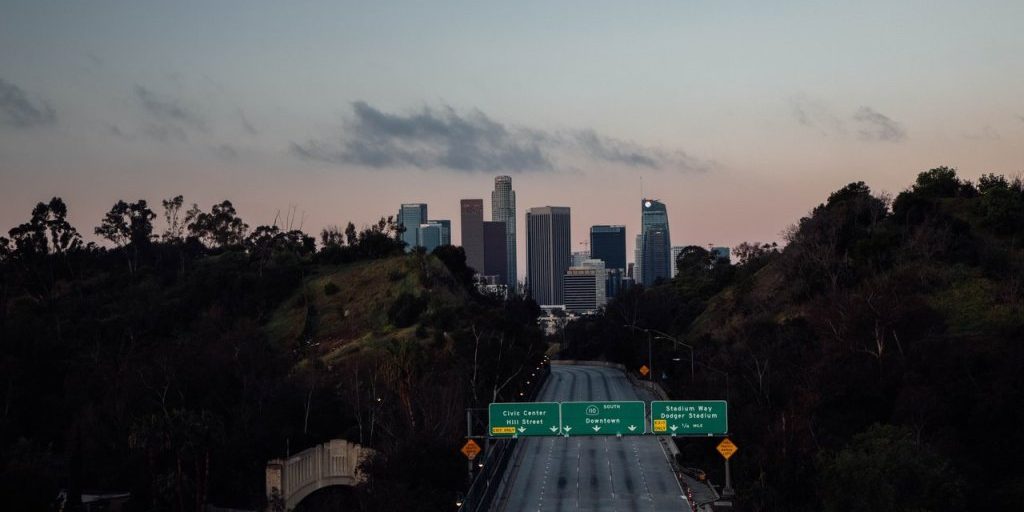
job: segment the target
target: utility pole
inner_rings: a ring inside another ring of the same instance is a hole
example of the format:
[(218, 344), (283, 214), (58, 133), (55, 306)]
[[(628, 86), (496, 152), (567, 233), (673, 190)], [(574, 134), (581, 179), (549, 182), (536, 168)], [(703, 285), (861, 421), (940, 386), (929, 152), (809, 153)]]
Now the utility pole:
[[(466, 408), (467, 433), (466, 438), (471, 440), (472, 436), (472, 409)], [(467, 486), (471, 486), (473, 482), (473, 461), (467, 459), (468, 482)]]
[(648, 341), (648, 349), (649, 369), (650, 371), (649, 376), (649, 380), (653, 381), (654, 377), (654, 373), (652, 353), (652, 339), (650, 330), (645, 329), (647, 333)]

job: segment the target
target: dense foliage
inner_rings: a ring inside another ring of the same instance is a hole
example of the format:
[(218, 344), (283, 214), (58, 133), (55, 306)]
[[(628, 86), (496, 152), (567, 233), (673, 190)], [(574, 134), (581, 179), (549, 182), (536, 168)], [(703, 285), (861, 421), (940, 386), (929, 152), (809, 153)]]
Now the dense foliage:
[[(700, 247), (687, 248), (680, 256), (678, 277), (647, 289), (635, 288), (615, 298), (603, 314), (569, 324), (565, 334), (565, 352), (572, 357), (616, 359), (634, 368), (648, 363), (674, 398), (730, 399), (730, 431), (740, 451), (731, 462), (741, 501), (752, 510), (952, 510), (962, 505), (983, 510), (1013, 510), (1024, 500), (1024, 442), (1019, 438), (1024, 394), (1024, 183), (997, 175), (985, 175), (975, 184), (958, 178), (954, 170), (943, 167), (921, 173), (914, 185), (894, 198), (876, 195), (863, 183), (853, 183), (837, 191), (787, 231), (784, 249), (764, 244), (744, 244), (734, 250), (735, 264), (714, 260)], [(721, 460), (713, 450), (715, 439), (680, 440), (683, 464), (704, 467), (721, 483)], [(648, 335), (654, 359), (648, 360)]]
[(453, 247), (440, 248), (437, 255), (406, 254), (398, 236), (401, 228), (387, 218), (362, 230), (327, 228), (319, 241), (294, 228), (274, 225), (250, 229), (227, 200), (204, 212), (177, 197), (163, 201), (163, 231), (153, 225), (156, 215), (144, 201), (118, 201), (92, 231), (112, 244), (110, 249), (84, 243), (78, 231), (67, 222), (67, 207), (59, 197), (35, 207), (28, 221), (0, 238), (0, 498), (4, 510), (46, 510), (63, 488), (73, 497), (85, 492), (132, 492), (131, 510), (204, 510), (207, 504), (243, 508), (263, 507), (265, 462), (337, 437), (375, 448), (377, 456), (367, 462), (368, 485), (346, 496), (365, 510), (388, 510), (397, 502), (406, 510), (446, 509), (465, 485), (465, 464), (457, 450), (465, 430), (465, 408), (483, 405), (494, 396), (511, 397), (523, 384), (522, 367), (538, 360), (543, 352), (534, 303), (518, 300), (505, 303), (478, 295), (468, 284), (464, 253)]

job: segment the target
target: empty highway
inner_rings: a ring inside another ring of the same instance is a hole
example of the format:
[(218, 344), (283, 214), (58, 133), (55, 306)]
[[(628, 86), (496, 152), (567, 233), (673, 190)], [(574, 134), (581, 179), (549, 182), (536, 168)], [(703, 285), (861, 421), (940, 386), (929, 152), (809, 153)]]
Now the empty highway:
[[(532, 511), (656, 511), (690, 510), (658, 439), (653, 435), (642, 436), (558, 437), (528, 437), (521, 440), (509, 471), (509, 479), (493, 510), (507, 512)], [(565, 366), (556, 364), (537, 400), (542, 402), (624, 400), (650, 400), (645, 396), (639, 396), (624, 374), (617, 369), (591, 366)]]

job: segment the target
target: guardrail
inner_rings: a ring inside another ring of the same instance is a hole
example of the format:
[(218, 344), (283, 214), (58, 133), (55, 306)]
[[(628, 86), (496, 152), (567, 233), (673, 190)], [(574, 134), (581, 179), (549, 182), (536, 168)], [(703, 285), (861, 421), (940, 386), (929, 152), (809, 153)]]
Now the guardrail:
[[(474, 478), (458, 510), (462, 512), (481, 512), (489, 509), (496, 493), (504, 481), (505, 473), (519, 439), (495, 439), (483, 461), (483, 467)], [(526, 391), (522, 401), (534, 401), (542, 388), (550, 373), (549, 365), (543, 365), (539, 377), (532, 381), (531, 387)]]

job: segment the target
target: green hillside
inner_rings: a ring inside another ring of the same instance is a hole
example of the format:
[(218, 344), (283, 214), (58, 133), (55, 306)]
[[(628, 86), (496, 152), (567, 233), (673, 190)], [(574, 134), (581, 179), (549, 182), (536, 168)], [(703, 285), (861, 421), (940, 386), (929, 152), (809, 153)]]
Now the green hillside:
[(302, 286), (276, 309), (265, 327), (270, 339), (284, 347), (303, 345), (317, 347), (314, 352), (330, 363), (358, 349), (367, 342), (384, 340), (405, 341), (428, 338), (434, 331), (430, 327), (440, 318), (466, 306), (469, 295), (440, 260), (432, 255), (415, 255), (337, 265), (321, 265), (311, 269)]

